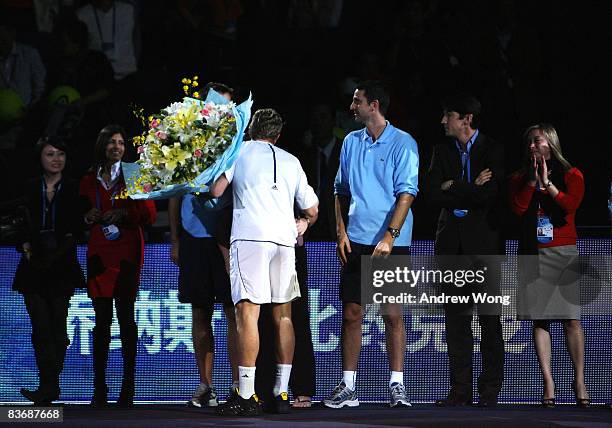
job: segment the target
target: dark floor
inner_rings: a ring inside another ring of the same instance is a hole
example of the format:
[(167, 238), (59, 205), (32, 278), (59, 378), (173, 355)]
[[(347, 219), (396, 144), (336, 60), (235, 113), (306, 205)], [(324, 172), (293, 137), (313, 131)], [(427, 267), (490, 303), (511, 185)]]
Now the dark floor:
[[(346, 408), (337, 410), (328, 409), (316, 404), (310, 409), (293, 410), (289, 415), (265, 415), (255, 418), (228, 418), (215, 416), (213, 409), (189, 409), (181, 405), (138, 405), (133, 409), (127, 410), (110, 407), (106, 409), (93, 409), (83, 405), (68, 405), (64, 407), (64, 422), (55, 426), (68, 427), (110, 427), (114, 428), (129, 427), (144, 427), (149, 428), (168, 427), (179, 428), (196, 426), (235, 427), (289, 427), (293, 428), (342, 427), (393, 427), (397, 426), (418, 427), (493, 427), (497, 428), (556, 427), (586, 427), (591, 428), (612, 427), (612, 411), (601, 406), (588, 409), (578, 409), (572, 406), (558, 406), (554, 409), (542, 409), (536, 406), (518, 405), (502, 405), (494, 409), (482, 409), (474, 407), (451, 409), (439, 409), (429, 404), (416, 404), (412, 408), (396, 410), (388, 409), (384, 405), (370, 404), (351, 409)], [(18, 423), (18, 427), (31, 426), (41, 427), (40, 423), (32, 424)]]

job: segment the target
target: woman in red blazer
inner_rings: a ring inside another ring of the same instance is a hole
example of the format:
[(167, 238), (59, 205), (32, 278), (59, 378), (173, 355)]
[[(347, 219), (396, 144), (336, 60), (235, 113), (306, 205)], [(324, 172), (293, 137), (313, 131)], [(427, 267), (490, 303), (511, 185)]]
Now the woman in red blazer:
[(104, 407), (107, 403), (107, 388), (105, 376), (110, 342), (110, 328), (112, 321), (114, 301), (120, 328), (123, 362), (123, 375), (121, 391), (118, 402), (120, 406), (129, 407), (133, 406), (135, 366), (137, 343), (137, 329), (134, 310), (143, 260), (144, 244), (142, 226), (154, 223), (156, 214), (154, 202), (117, 198), (126, 187), (121, 168), (121, 160), (125, 152), (125, 132), (119, 125), (108, 125), (100, 131), (94, 149), (94, 162), (92, 168), (81, 180), (80, 191), (85, 207), (85, 221), (91, 228), (87, 254), (88, 292), (92, 299), (96, 317), (96, 322), (93, 333), (94, 389), (92, 405)]
[(555, 386), (551, 369), (551, 350), (550, 321), (559, 321), (563, 323), (567, 347), (574, 366), (574, 380), (573, 385), (577, 406), (588, 407), (590, 403), (584, 377), (584, 334), (580, 321), (580, 300), (578, 258), (576, 239), (575, 214), (584, 196), (584, 181), (582, 173), (564, 158), (555, 128), (548, 124), (538, 124), (528, 128), (524, 135), (526, 149), (525, 168), (511, 176), (509, 190), (511, 209), (521, 218), (521, 233), (519, 241), (519, 255), (532, 255), (521, 259), (521, 279), (517, 295), (517, 305), (518, 319), (532, 320), (534, 343), (544, 382), (544, 389), (541, 404), (545, 407), (553, 407), (555, 403)]

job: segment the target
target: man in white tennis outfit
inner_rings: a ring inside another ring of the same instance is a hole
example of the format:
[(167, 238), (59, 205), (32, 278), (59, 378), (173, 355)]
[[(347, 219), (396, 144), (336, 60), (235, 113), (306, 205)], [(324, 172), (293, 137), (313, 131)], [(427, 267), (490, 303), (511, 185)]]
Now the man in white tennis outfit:
[[(280, 135), (283, 123), (279, 114), (272, 109), (262, 109), (255, 112), (249, 127), (250, 141), (244, 142), (235, 164), (211, 185), (210, 192), (213, 197), (219, 197), (231, 182), (234, 202), (230, 252), (230, 276), (233, 301), (235, 305), (239, 352), (239, 394), (216, 410), (221, 415), (254, 416), (259, 414), (260, 408), (254, 388), (255, 382), (255, 365), (259, 347), (258, 317), (261, 304), (271, 303), (275, 328), (277, 356), (277, 371), (274, 389), (275, 402), (270, 407), (278, 413), (289, 413), (288, 388), (295, 341), (290, 302), (300, 296), (295, 267), (295, 256), (294, 247), (297, 237), (305, 232), (309, 225), (315, 221), (318, 213), (318, 200), (297, 158), (285, 151), (274, 146)], [(294, 201), (306, 217), (298, 220), (294, 217)]]

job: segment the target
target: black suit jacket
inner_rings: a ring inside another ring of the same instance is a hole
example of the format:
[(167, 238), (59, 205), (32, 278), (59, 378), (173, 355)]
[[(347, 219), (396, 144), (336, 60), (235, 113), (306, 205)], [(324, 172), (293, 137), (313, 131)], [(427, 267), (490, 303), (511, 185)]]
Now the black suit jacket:
[[(441, 209), (438, 221), (435, 244), (435, 253), (442, 255), (465, 254), (505, 254), (501, 231), (500, 210), (500, 198), (504, 174), (504, 158), (503, 147), (480, 132), (470, 151), (470, 182), (461, 180), (462, 169), (460, 153), (454, 142), (438, 145), (434, 148), (432, 160), (425, 187), (425, 191), (430, 203)], [(488, 168), (493, 172), (493, 178), (481, 186), (474, 185), (474, 181), (482, 170)], [(468, 209), (467, 216), (460, 218), (453, 214), (453, 209)], [(448, 180), (455, 180), (449, 191), (441, 191), (441, 184)]]
[(25, 257), (21, 257), (13, 282), (13, 289), (22, 293), (32, 292), (52, 296), (69, 295), (73, 294), (75, 288), (85, 288), (84, 276), (77, 258), (76, 243), (81, 237), (84, 225), (82, 206), (80, 202), (78, 190), (78, 182), (67, 177), (62, 178), (62, 187), (56, 196), (55, 231), (55, 236), (58, 247), (53, 251), (48, 251), (41, 245), (40, 232), (42, 225), (42, 199), (41, 178), (37, 177), (26, 182), (24, 187), (25, 205), (29, 214), (29, 220), (28, 229), (23, 242), (30, 242), (32, 249), (32, 262), (27, 261)]
[(310, 147), (298, 156), (301, 162), (309, 183), (315, 190), (319, 188), (319, 216), (317, 222), (308, 231), (306, 236), (308, 240), (323, 241), (336, 241), (336, 235), (335, 208), (334, 183), (335, 178), (339, 165), (340, 153), (342, 146), (342, 140), (335, 139), (335, 143), (325, 168), (325, 178), (323, 182), (319, 184), (319, 178), (317, 174), (317, 168), (319, 152), (316, 147)]

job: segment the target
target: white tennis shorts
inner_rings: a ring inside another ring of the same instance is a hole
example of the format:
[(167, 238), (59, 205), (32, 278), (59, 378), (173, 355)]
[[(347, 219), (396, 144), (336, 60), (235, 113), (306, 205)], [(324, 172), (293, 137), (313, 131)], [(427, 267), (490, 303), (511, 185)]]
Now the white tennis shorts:
[(269, 242), (249, 241), (234, 241), (230, 247), (230, 274), (232, 298), (235, 305), (244, 299), (256, 304), (277, 303), (286, 303), (300, 297), (299, 285), (295, 265), (295, 251), (293, 247), (284, 246)]

